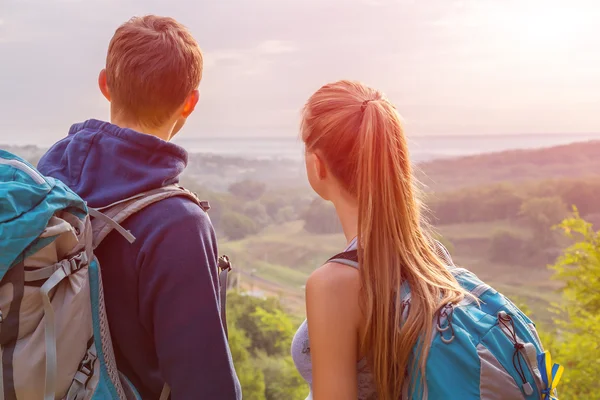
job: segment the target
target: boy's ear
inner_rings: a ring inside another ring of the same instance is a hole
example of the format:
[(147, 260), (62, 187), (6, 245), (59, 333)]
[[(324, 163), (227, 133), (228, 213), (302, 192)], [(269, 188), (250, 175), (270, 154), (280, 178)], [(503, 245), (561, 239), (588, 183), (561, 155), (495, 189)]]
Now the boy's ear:
[(187, 118), (194, 110), (199, 100), (199, 90), (195, 90), (186, 98), (182, 112), (182, 116), (183, 118)]
[(103, 69), (100, 72), (98, 79), (98, 83), (100, 90), (104, 96), (109, 102), (111, 101), (110, 94), (108, 89), (106, 71), (107, 70)]

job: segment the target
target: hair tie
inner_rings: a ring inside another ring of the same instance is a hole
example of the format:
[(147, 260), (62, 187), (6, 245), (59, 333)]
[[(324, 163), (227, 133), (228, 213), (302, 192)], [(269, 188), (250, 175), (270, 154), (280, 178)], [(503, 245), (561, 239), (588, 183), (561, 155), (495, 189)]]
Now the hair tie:
[(361, 106), (361, 112), (364, 112), (366, 108), (369, 103), (370, 102), (374, 100), (371, 99), (370, 99), (363, 101), (363, 102)]

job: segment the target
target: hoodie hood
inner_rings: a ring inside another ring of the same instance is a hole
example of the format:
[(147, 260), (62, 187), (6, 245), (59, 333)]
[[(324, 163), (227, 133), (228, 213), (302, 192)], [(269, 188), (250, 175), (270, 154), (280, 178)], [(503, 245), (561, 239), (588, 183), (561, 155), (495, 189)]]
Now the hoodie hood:
[(55, 144), (41, 159), (38, 164), (39, 171), (62, 181), (85, 200), (90, 207), (98, 208), (131, 197), (140, 193), (167, 185), (178, 183), (180, 175), (186, 167), (188, 156), (183, 148), (153, 136), (97, 120), (90, 120), (72, 126), (67, 137)]

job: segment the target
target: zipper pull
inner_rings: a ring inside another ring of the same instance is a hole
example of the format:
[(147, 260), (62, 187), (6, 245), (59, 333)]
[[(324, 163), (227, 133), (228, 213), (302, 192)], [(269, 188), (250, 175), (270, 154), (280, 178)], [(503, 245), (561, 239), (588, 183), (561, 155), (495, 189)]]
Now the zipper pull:
[(522, 389), (523, 388), (525, 394), (528, 396), (532, 395), (534, 392), (532, 387), (530, 383), (528, 382), (527, 382), (522, 385)]

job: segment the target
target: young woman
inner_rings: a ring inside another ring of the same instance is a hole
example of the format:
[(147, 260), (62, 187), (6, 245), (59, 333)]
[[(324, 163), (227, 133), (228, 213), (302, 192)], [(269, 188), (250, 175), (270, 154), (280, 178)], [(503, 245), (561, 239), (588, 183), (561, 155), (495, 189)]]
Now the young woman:
[[(359, 269), (331, 261), (311, 274), (306, 287), (307, 320), (299, 329), (294, 340), (292, 352), (298, 369), (311, 386), (309, 399), (322, 400), (374, 399), (395, 400), (402, 398), (403, 385), (411, 351), (417, 342), (429, 344), (432, 335), (434, 315), (445, 304), (458, 302), (466, 295), (435, 251), (422, 219), (421, 207), (416, 189), (406, 142), (399, 115), (393, 105), (378, 91), (356, 82), (342, 81), (324, 86), (311, 96), (304, 109), (301, 131), (306, 150), (306, 166), (310, 185), (318, 195), (334, 204), (348, 243), (347, 250), (358, 249)], [(400, 323), (403, 309), (398, 294), (403, 282), (410, 287), (412, 298), (407, 321)], [(424, 371), (429, 345), (418, 347), (419, 368)]]

